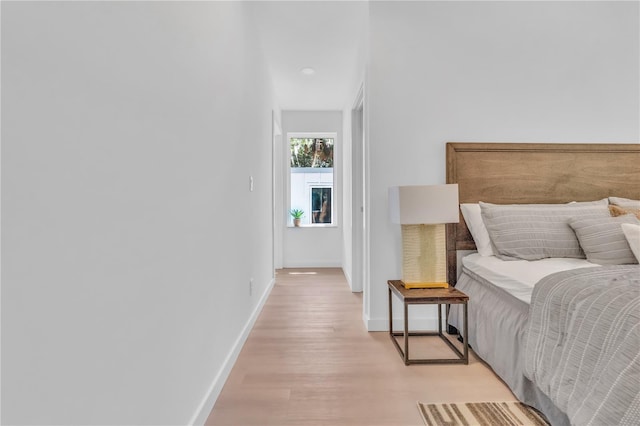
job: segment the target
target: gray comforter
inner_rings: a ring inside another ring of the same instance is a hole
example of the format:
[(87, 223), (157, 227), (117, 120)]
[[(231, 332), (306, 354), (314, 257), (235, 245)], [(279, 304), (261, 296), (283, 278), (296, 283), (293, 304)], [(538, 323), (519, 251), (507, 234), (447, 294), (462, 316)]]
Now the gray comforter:
[(543, 279), (534, 287), (525, 339), (525, 375), (562, 410), (566, 413), (572, 425), (637, 425), (640, 421), (640, 267), (636, 265), (619, 265), (597, 268), (587, 268), (557, 273)]

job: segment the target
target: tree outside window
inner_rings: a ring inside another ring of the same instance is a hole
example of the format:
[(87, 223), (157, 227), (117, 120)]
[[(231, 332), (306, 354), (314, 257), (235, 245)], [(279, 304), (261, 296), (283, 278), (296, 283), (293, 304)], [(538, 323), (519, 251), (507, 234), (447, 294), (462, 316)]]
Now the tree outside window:
[(333, 139), (329, 138), (290, 138), (291, 162), (291, 168), (317, 167), (324, 168), (333, 168)]

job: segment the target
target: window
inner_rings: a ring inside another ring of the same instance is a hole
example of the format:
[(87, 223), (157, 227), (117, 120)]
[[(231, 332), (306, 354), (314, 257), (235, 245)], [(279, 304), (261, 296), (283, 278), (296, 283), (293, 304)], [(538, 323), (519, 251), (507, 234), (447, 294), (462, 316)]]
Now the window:
[(311, 223), (332, 223), (332, 187), (311, 187), (311, 194), (312, 206), (311, 213), (312, 211)]
[(300, 224), (311, 226), (335, 224), (334, 219), (333, 187), (334, 183), (334, 137), (311, 137), (307, 135), (302, 137), (289, 137), (290, 159), (290, 209), (297, 209), (305, 211)]

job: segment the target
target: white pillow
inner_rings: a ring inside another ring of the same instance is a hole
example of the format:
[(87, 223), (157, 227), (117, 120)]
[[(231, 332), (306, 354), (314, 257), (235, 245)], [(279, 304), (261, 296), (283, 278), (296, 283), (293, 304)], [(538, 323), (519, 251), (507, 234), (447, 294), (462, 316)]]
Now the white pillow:
[(495, 255), (487, 229), (484, 224), (481, 213), (481, 209), (479, 203), (471, 203), (467, 204), (461, 204), (460, 206), (464, 219), (477, 247), (478, 253), (482, 256), (491, 256)]
[(609, 201), (610, 204), (626, 208), (640, 209), (640, 200), (635, 200), (626, 198), (616, 197), (609, 197), (608, 201)]
[(640, 262), (640, 225), (626, 223), (621, 224), (622, 230), (633, 253), (637, 260)]

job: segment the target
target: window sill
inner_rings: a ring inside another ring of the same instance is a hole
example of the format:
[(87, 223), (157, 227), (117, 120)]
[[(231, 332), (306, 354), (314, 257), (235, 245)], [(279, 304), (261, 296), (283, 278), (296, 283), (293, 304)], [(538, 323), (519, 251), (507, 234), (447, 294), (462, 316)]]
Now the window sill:
[(337, 228), (338, 228), (338, 225), (334, 224), (302, 224), (299, 226), (295, 226), (291, 224), (287, 224), (287, 228), (294, 228), (315, 229)]

